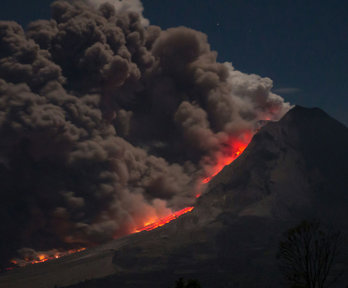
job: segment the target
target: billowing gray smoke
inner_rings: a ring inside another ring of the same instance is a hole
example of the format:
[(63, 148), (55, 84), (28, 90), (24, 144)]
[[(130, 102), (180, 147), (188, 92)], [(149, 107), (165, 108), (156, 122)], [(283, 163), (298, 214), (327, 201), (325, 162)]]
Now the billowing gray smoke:
[(247, 75), (235, 70), (230, 63), (216, 63), (216, 52), (211, 51), (205, 34), (183, 27), (173, 28), (162, 32), (159, 27), (148, 25), (145, 19), (129, 9), (116, 10), (113, 4), (102, 4), (98, 9), (83, 2), (58, 1), (52, 4), (52, 19), (33, 22), (25, 30), (15, 22), (0, 22), (0, 191), (1, 251), (7, 260), (17, 248), (28, 247), (46, 249), (99, 243), (131, 232), (149, 217), (164, 215), (171, 211), (193, 204), (196, 183), (200, 177), (206, 176), (222, 155), (233, 152), (233, 139), (246, 142), (260, 119), (279, 119), (290, 107), (282, 98), (271, 92), (272, 80), (254, 75)]

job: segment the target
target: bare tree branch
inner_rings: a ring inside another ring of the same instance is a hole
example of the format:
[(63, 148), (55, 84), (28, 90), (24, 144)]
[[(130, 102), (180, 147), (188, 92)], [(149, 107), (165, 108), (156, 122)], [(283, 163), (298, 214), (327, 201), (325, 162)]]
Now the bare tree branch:
[(292, 287), (319, 288), (325, 288), (330, 287), (338, 278), (338, 274), (333, 277), (333, 268), (338, 255), (340, 239), (341, 233), (332, 231), (325, 231), (321, 228), (321, 224), (316, 221), (311, 222), (303, 221), (300, 225), (287, 231), (284, 241), (280, 241), (278, 253), (279, 266), (285, 278)]

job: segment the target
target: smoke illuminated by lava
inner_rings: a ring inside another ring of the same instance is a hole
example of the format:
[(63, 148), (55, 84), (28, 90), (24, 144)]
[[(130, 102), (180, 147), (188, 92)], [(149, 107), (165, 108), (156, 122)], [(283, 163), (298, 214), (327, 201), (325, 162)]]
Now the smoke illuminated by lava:
[(205, 34), (186, 27), (163, 29), (148, 23), (141, 15), (142, 7), (138, 0), (129, 6), (125, 1), (111, 1), (116, 5), (102, 4), (100, 0), (78, 1), (59, 0), (51, 3), (52, 19), (34, 21), (25, 29), (13, 21), (0, 21), (0, 190), (2, 194), (0, 225), (5, 236), (0, 243), (1, 265), (19, 255), (15, 252), (26, 246), (36, 250), (59, 248), (90, 247), (121, 237), (150, 224), (154, 227), (160, 226), (169, 219), (178, 217), (183, 207), (192, 207), (207, 183), (225, 166), (238, 157), (246, 147), (260, 120), (279, 120), (291, 106), (272, 91), (272, 80), (266, 77), (240, 72), (229, 63), (218, 63), (216, 51), (212, 51)]
[(214, 166), (210, 166), (208, 176), (203, 179), (202, 182), (206, 184), (207, 183), (215, 176), (226, 166), (230, 164), (241, 155), (246, 148), (249, 143), (251, 139), (251, 133), (245, 133), (244, 137), (244, 141), (238, 140), (230, 140), (227, 149), (225, 149), (219, 152), (217, 158), (217, 162)]
[(242, 144), (238, 146), (233, 154), (229, 156), (218, 159), (218, 163), (213, 169), (214, 172), (213, 172), (211, 176), (207, 177), (202, 180), (203, 183), (207, 183), (215, 176), (226, 166), (232, 163), (235, 159), (239, 157), (242, 152), (244, 151), (247, 146), (243, 144), (242, 146)]
[[(23, 267), (29, 264), (35, 264), (42, 263), (47, 261), (56, 259), (69, 255), (84, 251), (87, 248), (80, 248), (78, 249), (72, 249), (65, 251), (59, 251), (54, 249), (49, 251), (47, 251), (37, 252), (31, 249), (22, 249), (22, 258), (16, 258), (11, 260), (11, 264), (12, 264), (18, 267)], [(5, 270), (11, 270), (11, 268), (9, 268)]]
[(195, 208), (193, 207), (187, 207), (179, 211), (173, 213), (165, 217), (159, 219), (149, 220), (149, 221), (145, 223), (144, 227), (139, 228), (134, 232), (149, 231), (150, 231), (162, 226), (176, 219), (182, 215), (187, 213), (193, 210)]
[[(201, 182), (197, 184), (196, 198), (200, 198), (202, 191), (202, 185), (209, 183), (213, 177), (214, 177), (226, 166), (230, 164), (240, 156), (246, 148), (249, 143), (251, 139), (251, 134), (247, 132), (244, 136), (244, 141), (238, 140), (231, 140), (228, 148), (228, 152), (223, 155), (218, 159), (217, 163), (210, 171), (210, 176), (204, 178)], [(148, 231), (155, 229), (164, 225), (193, 210), (195, 208), (193, 207), (187, 207), (183, 209), (168, 215), (168, 216), (160, 218), (150, 219), (145, 222), (143, 227), (137, 228), (135, 232)]]
[[(231, 140), (225, 153), (219, 158), (215, 166), (210, 171), (210, 176), (203, 178), (197, 186), (196, 198), (200, 198), (202, 191), (202, 186), (210, 182), (210, 180), (214, 177), (226, 166), (230, 164), (241, 155), (246, 148), (251, 139), (251, 134), (247, 133), (243, 138), (244, 141), (238, 140)], [(55, 250), (44, 252), (40, 252), (36, 253), (33, 249), (28, 249), (24, 251), (23, 259), (15, 259), (11, 260), (11, 263), (16, 266), (22, 267), (31, 264), (43, 263), (49, 260), (57, 259), (64, 256), (83, 251), (86, 249), (82, 248), (80, 249), (73, 249), (62, 252)], [(195, 207), (190, 206), (170, 214), (164, 217), (156, 217), (148, 219), (144, 222), (142, 227), (138, 228), (132, 233), (136, 233), (144, 231), (150, 231), (165, 225), (170, 222), (187, 213), (192, 211)], [(11, 270), (11, 268), (7, 268), (6, 270)]]

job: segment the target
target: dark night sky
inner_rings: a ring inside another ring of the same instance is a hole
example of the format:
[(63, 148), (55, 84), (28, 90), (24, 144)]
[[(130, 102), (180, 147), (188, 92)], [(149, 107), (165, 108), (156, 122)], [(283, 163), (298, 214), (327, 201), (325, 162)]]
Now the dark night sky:
[[(219, 61), (227, 61), (232, 62), (236, 69), (249, 73), (254, 73), (272, 78), (274, 82), (275, 91), (293, 104), (297, 104), (320, 107), (336, 118), (348, 125), (348, 78), (348, 1), (340, 0), (323, 1), (319, 0), (207, 0), (142, 0), (145, 8), (144, 14), (152, 24), (159, 25), (162, 29), (182, 25), (199, 30), (207, 34), (212, 48), (218, 52)], [(1, 2), (0, 20), (14, 20), (24, 25), (32, 20), (49, 17), (49, 4), (53, 1), (47, 0), (6, 0)]]

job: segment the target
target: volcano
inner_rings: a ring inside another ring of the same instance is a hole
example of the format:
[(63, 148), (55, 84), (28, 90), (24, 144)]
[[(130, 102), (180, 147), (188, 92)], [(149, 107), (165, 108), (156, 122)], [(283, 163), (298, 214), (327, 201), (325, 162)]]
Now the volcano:
[[(209, 182), (206, 192), (198, 199), (194, 209), (169, 223), (151, 231), (143, 231), (79, 253), (48, 262), (32, 265), (3, 274), (0, 278), (0, 288), (33, 287), (169, 287), (180, 277), (200, 279), (203, 287), (280, 287), (282, 280), (276, 264), (276, 249), (283, 232), (304, 219), (317, 219), (330, 224), (345, 233), (348, 229), (348, 128), (317, 108), (310, 109), (297, 106), (292, 109), (278, 122), (270, 122), (260, 129), (244, 152), (232, 163), (226, 167)], [(348, 256), (340, 263), (344, 271), (348, 271)], [(341, 281), (347, 281), (346, 272)], [(341, 255), (346, 255), (347, 251), (342, 250)]]

